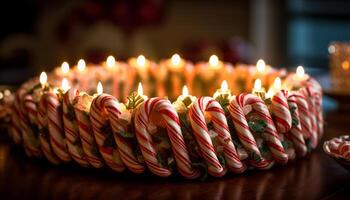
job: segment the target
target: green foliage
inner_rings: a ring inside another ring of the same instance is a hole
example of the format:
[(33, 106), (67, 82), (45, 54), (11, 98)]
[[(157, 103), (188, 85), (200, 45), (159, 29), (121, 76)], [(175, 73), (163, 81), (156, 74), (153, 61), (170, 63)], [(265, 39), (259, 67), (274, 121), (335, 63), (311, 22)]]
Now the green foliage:
[(271, 98), (268, 98), (264, 99), (265, 104), (267, 105), (271, 105), (272, 103), (272, 99)]
[(297, 108), (294, 106), (290, 106), (290, 110), (292, 118), (292, 126), (297, 126), (299, 123), (299, 121), (295, 113)]
[(264, 133), (267, 126), (266, 122), (264, 120), (260, 119), (256, 119), (249, 121), (248, 124), (251, 130), (255, 133), (260, 133), (260, 134)]
[(220, 95), (216, 97), (215, 100), (218, 101), (219, 105), (220, 104), (226, 114), (228, 112), (228, 108), (227, 107), (229, 106), (230, 102), (228, 98), (223, 95)]
[(134, 92), (130, 94), (127, 98), (128, 99), (126, 105), (125, 105), (128, 110), (132, 110), (138, 107), (138, 105), (139, 105), (145, 100), (136, 92)]

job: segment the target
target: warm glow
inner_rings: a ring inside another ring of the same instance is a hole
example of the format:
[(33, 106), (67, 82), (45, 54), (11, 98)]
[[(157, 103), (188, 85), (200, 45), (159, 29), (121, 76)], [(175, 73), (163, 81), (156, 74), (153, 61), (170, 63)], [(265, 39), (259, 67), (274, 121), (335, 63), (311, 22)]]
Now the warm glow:
[(218, 66), (219, 62), (219, 58), (215, 55), (211, 55), (213, 56), (210, 56), (209, 60), (209, 64), (212, 66)]
[(260, 73), (265, 71), (266, 65), (264, 60), (260, 59), (257, 61), (257, 62), (256, 66), (259, 73), (260, 71)]
[(296, 73), (298, 77), (302, 78), (305, 74), (304, 68), (302, 66), (298, 66), (296, 70)]
[(47, 82), (47, 74), (44, 72), (43, 71), (40, 75), (40, 76), (39, 80), (42, 86), (44, 86)]
[(348, 70), (350, 66), (349, 61), (343, 61), (342, 63), (342, 67), (344, 70)]
[(63, 62), (61, 66), (61, 69), (63, 74), (67, 74), (69, 72), (70, 68), (69, 64), (67, 62)]
[(188, 96), (189, 94), (189, 92), (187, 86), (184, 86), (182, 90), (182, 95), (184, 96)]
[(274, 94), (273, 90), (272, 89), (271, 87), (266, 94), (265, 97), (268, 98), (272, 98)]
[(85, 70), (86, 66), (86, 64), (84, 60), (82, 59), (81, 58), (78, 62), (77, 67), (80, 72), (83, 72)]
[(97, 85), (97, 94), (99, 95), (103, 93), (103, 87), (101, 82), (99, 81)]
[(4, 96), (2, 92), (0, 92), (0, 99), (3, 99)]
[(70, 88), (68, 80), (65, 78), (63, 78), (62, 81), (61, 86), (64, 92), (65, 90), (65, 92)]
[(136, 61), (138, 66), (142, 66), (141, 67), (145, 66), (146, 62), (146, 58), (142, 55), (138, 56)]
[(7, 96), (11, 95), (11, 91), (7, 89), (4, 91), (4, 95)]
[(281, 81), (281, 80), (278, 76), (274, 81), (274, 88), (276, 89), (280, 89), (282, 84)]
[(262, 84), (260, 79), (256, 79), (254, 83), (254, 89), (257, 90), (261, 90)]
[(137, 89), (138, 95), (143, 95), (143, 88), (141, 82), (139, 82), (138, 87), (138, 91)]
[(221, 87), (222, 92), (223, 91), (227, 91), (228, 89), (228, 84), (226, 80), (224, 80), (223, 82), (222, 80)]
[(115, 58), (111, 55), (107, 57), (106, 64), (108, 68), (113, 68), (114, 67), (116, 62)]
[(174, 66), (178, 66), (179, 65), (181, 61), (181, 57), (177, 54), (175, 54), (171, 57), (171, 61)]

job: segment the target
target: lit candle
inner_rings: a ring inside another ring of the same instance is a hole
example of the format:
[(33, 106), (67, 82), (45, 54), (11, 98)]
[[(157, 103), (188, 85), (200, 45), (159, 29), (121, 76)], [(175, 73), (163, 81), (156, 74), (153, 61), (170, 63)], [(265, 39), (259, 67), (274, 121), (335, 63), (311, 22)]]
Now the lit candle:
[(97, 85), (96, 91), (97, 93), (95, 94), (100, 95), (103, 93), (103, 87), (101, 82), (99, 81)]
[(143, 94), (143, 88), (141, 82), (139, 82), (137, 92), (133, 92), (129, 97), (126, 98), (128, 99), (125, 105), (128, 110), (132, 110), (135, 109), (143, 102), (148, 98), (147, 96)]
[(185, 84), (181, 81), (181, 75), (183, 78), (184, 66), (185, 63), (178, 54), (175, 54), (171, 57), (170, 62), (170, 66), (171, 74), (170, 78), (171, 78), (172, 91), (171, 95), (172, 94), (171, 98), (174, 98), (180, 94), (181, 89), (181, 85)]
[(140, 96), (143, 100), (146, 100), (148, 97), (147, 96), (143, 94), (143, 87), (141, 82), (139, 82), (138, 85), (137, 93), (139, 97)]
[(270, 98), (274, 96), (276, 92), (277, 93), (280, 89), (281, 91), (282, 86), (282, 82), (280, 78), (278, 76), (277, 79), (276, 77), (272, 86), (268, 91), (265, 96), (266, 98)]
[(81, 89), (82, 90), (84, 91), (88, 89), (88, 76), (86, 74), (86, 64), (84, 60), (82, 59), (80, 59), (77, 64), (77, 68), (79, 73), (78, 76), (79, 85)]
[(211, 67), (213, 69), (218, 69), (222, 67), (222, 64), (219, 60), (218, 56), (214, 55), (210, 56), (208, 63), (209, 61), (209, 67)]
[(67, 76), (69, 72), (70, 68), (69, 64), (67, 62), (63, 62), (61, 66), (61, 69), (63, 76)]
[(260, 58), (257, 62), (256, 66), (258, 73), (263, 74), (264, 74), (266, 67), (265, 61), (261, 59)]
[(109, 71), (110, 72), (113, 84), (112, 87), (112, 94), (117, 98), (119, 98), (120, 94), (119, 95), (119, 91), (120, 77), (122, 76), (120, 72), (119, 74), (119, 68), (115, 59), (112, 55), (111, 55), (107, 57), (106, 62), (106, 67)]
[(182, 94), (178, 97), (177, 101), (182, 101), (182, 102), (186, 107), (190, 106), (195, 99), (195, 97), (190, 95), (189, 96), (189, 91), (187, 87), (188, 86), (184, 86), (182, 90)]
[(226, 80), (224, 80), (223, 82), (222, 80), (221, 87), (221, 88), (216, 91), (213, 96), (215, 100), (216, 99), (219, 97), (225, 99), (229, 99), (231, 96), (231, 92), (228, 88), (228, 84)]
[(64, 93), (69, 90), (70, 87), (69, 84), (68, 80), (65, 78), (62, 79), (61, 87)]
[(44, 72), (43, 71), (40, 75), (39, 79), (42, 89), (44, 89), (47, 85), (47, 74)]
[(298, 80), (303, 81), (304, 81), (308, 79), (308, 75), (305, 74), (305, 71), (303, 67), (302, 66), (298, 66), (296, 70), (296, 76)]
[(260, 79), (256, 79), (254, 83), (254, 87), (252, 93), (257, 96), (264, 100), (265, 98), (265, 92), (266, 94), (265, 90), (262, 86), (262, 84)]
[(116, 63), (116, 62), (115, 58), (111, 55), (107, 57), (106, 64), (107, 68), (112, 69), (115, 67)]

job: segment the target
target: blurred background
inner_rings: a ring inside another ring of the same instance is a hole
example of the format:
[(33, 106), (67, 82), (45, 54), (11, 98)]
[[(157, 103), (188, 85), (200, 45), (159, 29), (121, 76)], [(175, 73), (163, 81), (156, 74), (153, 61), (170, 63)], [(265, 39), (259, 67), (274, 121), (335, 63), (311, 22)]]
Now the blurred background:
[(329, 0), (180, 0), (167, 1), (163, 0), (59, 0), (12, 0), (2, 2), (0, 9), (2, 30), (0, 34), (0, 84), (18, 84), (42, 71), (58, 66), (65, 60), (74, 65), (79, 58), (83, 58), (89, 62), (96, 63), (106, 59), (107, 55), (113, 55), (120, 60), (141, 54), (156, 60), (169, 57), (175, 53), (193, 61), (207, 60), (211, 54), (217, 54), (220, 59), (234, 63), (238, 62), (255, 64), (258, 58), (263, 58), (267, 63), (277, 67), (295, 67), (302, 64), (311, 71), (319, 73), (328, 71), (328, 46), (333, 41), (345, 41), (350, 40), (350, 1), (342, 0), (335, 1)]

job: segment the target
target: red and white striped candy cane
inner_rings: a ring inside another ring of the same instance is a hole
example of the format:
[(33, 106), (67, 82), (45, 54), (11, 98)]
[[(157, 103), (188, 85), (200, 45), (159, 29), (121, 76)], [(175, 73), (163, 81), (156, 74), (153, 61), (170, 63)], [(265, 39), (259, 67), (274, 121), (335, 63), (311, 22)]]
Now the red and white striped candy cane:
[(295, 96), (292, 94), (296, 92), (289, 92), (288, 99), (289, 108), (292, 109), (294, 109), (294, 112), (290, 114), (292, 114), (292, 118), (294, 118), (298, 120), (298, 124), (292, 126), (291, 131), (290, 129), (291, 137), (292, 141), (297, 152), (300, 156), (305, 156), (307, 152), (307, 148), (305, 142), (302, 130), (300, 114), (299, 115), (299, 110), (297, 101)]
[[(63, 101), (63, 119), (64, 129), (68, 151), (73, 159), (74, 160), (80, 165), (86, 167), (89, 165), (89, 164), (86, 158), (80, 142), (79, 130), (77, 124), (75, 117), (74, 110), (70, 110), (68, 109), (73, 109), (73, 101), (75, 98), (79, 93), (78, 89), (72, 88), (65, 93)], [(73, 112), (74, 113), (69, 113), (69, 112)], [(69, 115), (73, 115), (74, 116), (69, 116)]]
[(292, 119), (287, 100), (288, 92), (285, 90), (281, 90), (277, 92), (276, 92), (272, 99), (271, 109), (273, 114), (275, 125), (278, 132), (279, 133), (283, 134), (288, 132), (291, 128), (292, 124)]
[(312, 93), (310, 90), (310, 88), (301, 88), (300, 90), (304, 95), (308, 105), (309, 110), (307, 112), (311, 113), (309, 115), (309, 116), (311, 124), (310, 134), (311, 146), (312, 148), (316, 148), (316, 147), (318, 143), (318, 135), (317, 116), (317, 110), (315, 106), (314, 98), (312, 97)]
[[(244, 113), (243, 108), (249, 104), (247, 103), (253, 100), (258, 101), (256, 96), (249, 94), (243, 94), (237, 96), (231, 100), (229, 108), (230, 116), (235, 128), (237, 135), (241, 142), (244, 147), (248, 152), (253, 153), (258, 157), (259, 163), (254, 160), (250, 160), (250, 164), (259, 169), (268, 169), (272, 167), (275, 161), (264, 158), (261, 154), (259, 148), (253, 135), (250, 130), (247, 120)], [(249, 99), (253, 99), (249, 101)]]
[(18, 110), (17, 110), (15, 105), (12, 105), (11, 108), (12, 112), (11, 117), (11, 127), (10, 125), (11, 136), (15, 144), (21, 144), (22, 142), (22, 137), (20, 121), (19, 114)]
[(16, 96), (15, 105), (19, 115), (19, 120), (22, 131), (22, 135), (24, 147), (27, 155), (30, 156), (34, 156), (39, 157), (41, 156), (40, 145), (37, 138), (35, 137), (33, 132), (30, 126), (29, 125), (29, 120), (26, 115), (26, 110), (24, 106), (24, 102), (23, 101), (26, 94), (26, 90), (22, 87), (16, 91)]
[[(110, 101), (112, 98), (112, 96), (102, 95), (104, 96), (100, 95), (96, 97), (95, 97), (92, 102), (90, 112), (90, 119), (92, 126), (96, 143), (101, 154), (107, 165), (112, 169), (119, 172), (124, 171), (125, 167), (124, 164), (121, 159), (120, 156), (119, 152), (117, 148), (109, 147), (104, 146), (104, 141), (108, 138), (108, 134), (114, 134), (112, 133), (105, 133), (102, 129), (105, 124), (110, 122), (106, 119), (103, 118), (107, 117), (107, 116), (105, 112), (103, 112), (106, 105), (105, 106), (106, 101)], [(116, 112), (120, 113), (119, 109)]]
[[(89, 116), (86, 112), (78, 108), (77, 105), (74, 105), (74, 109), (79, 131), (83, 149), (85, 154), (88, 161), (93, 167), (97, 168), (101, 168), (104, 164), (104, 163), (98, 151), (96, 143), (94, 137)], [(81, 98), (80, 94), (75, 98)]]
[[(290, 135), (288, 134), (291, 129), (292, 125), (292, 118), (288, 103), (287, 96), (288, 98), (288, 91), (286, 90), (280, 90), (274, 94), (272, 98), (271, 109), (275, 126), (278, 133), (284, 135), (279, 135), (282, 136), (284, 141), (286, 141), (289, 139)], [(288, 155), (291, 160), (295, 158), (295, 150), (293, 146), (294, 145), (288, 145), (286, 151)]]
[[(117, 145), (121, 160), (122, 160), (129, 170), (135, 173), (141, 173), (144, 171), (144, 167), (138, 160), (134, 153), (132, 144), (118, 134), (127, 131), (127, 127), (118, 120), (121, 114), (120, 107), (118, 100), (114, 97), (110, 95), (106, 94), (102, 94), (96, 98), (94, 102), (96, 103), (91, 106), (95, 109), (99, 110), (100, 115), (104, 112), (106, 113), (110, 123), (113, 133), (115, 141)], [(101, 126), (103, 122), (101, 121), (103, 116), (98, 116), (97, 117), (98, 125)], [(93, 116), (91, 113), (91, 117)]]
[[(49, 131), (48, 126), (47, 107), (47, 103), (45, 98), (40, 98), (37, 108), (37, 118), (39, 130), (39, 140), (41, 145), (41, 149), (44, 155), (51, 163), (55, 164), (59, 164), (60, 160), (53, 151), (50, 139)], [(27, 104), (28, 108), (30, 103), (33, 110), (34, 106), (32, 101), (27, 101), (26, 106)]]
[(193, 102), (189, 112), (189, 118), (197, 141), (201, 150), (202, 154), (208, 165), (208, 171), (211, 175), (216, 176), (222, 176), (225, 172), (225, 170), (218, 160), (215, 150), (210, 137), (205, 119), (204, 113), (206, 112), (211, 115), (212, 123), (213, 121), (214, 130), (218, 135), (219, 141), (223, 147), (223, 152), (228, 166), (230, 170), (236, 173), (241, 173), (245, 171), (246, 167), (240, 160), (230, 134), (226, 119), (225, 114), (221, 106), (217, 101), (210, 97), (200, 97), (197, 101)]
[(350, 159), (350, 141), (343, 141), (339, 146), (338, 148), (339, 154), (343, 157), (347, 159)]
[(322, 100), (322, 88), (320, 84), (313, 78), (310, 78), (308, 81), (309, 84), (312, 89), (312, 98), (313, 98), (316, 109), (317, 113), (316, 111), (317, 128), (318, 140), (320, 140), (323, 134), (323, 127), (324, 121), (323, 123)]
[(161, 165), (157, 158), (157, 153), (154, 146), (150, 133), (148, 132), (148, 128), (150, 121), (150, 115), (155, 112), (159, 113), (164, 120), (166, 124), (167, 133), (171, 144), (174, 157), (179, 171), (184, 177), (189, 178), (195, 178), (199, 176), (199, 172), (192, 168), (191, 163), (187, 149), (181, 131), (179, 119), (177, 113), (171, 103), (167, 100), (157, 97), (148, 99), (141, 105), (139, 107), (135, 115), (135, 120), (136, 136), (143, 156), (147, 165), (151, 172), (159, 176), (164, 177), (171, 175), (171, 171)]
[(64, 130), (62, 120), (62, 111), (61, 104), (56, 94), (52, 92), (48, 92), (44, 94), (43, 94), (41, 98), (43, 98), (47, 106), (48, 128), (49, 128), (50, 138), (51, 145), (54, 153), (64, 162), (68, 162), (72, 159), (68, 152), (64, 135)]
[[(278, 134), (273, 121), (271, 117), (268, 109), (264, 102), (259, 98), (248, 98), (247, 101), (247, 105), (251, 105), (254, 111), (260, 118), (266, 122), (267, 126), (265, 129), (265, 131), (262, 135), (274, 158), (277, 163), (283, 164), (287, 163), (288, 159), (288, 156), (285, 151), (281, 143), (280, 138)], [(246, 94), (241, 94), (244, 95), (248, 95)]]

